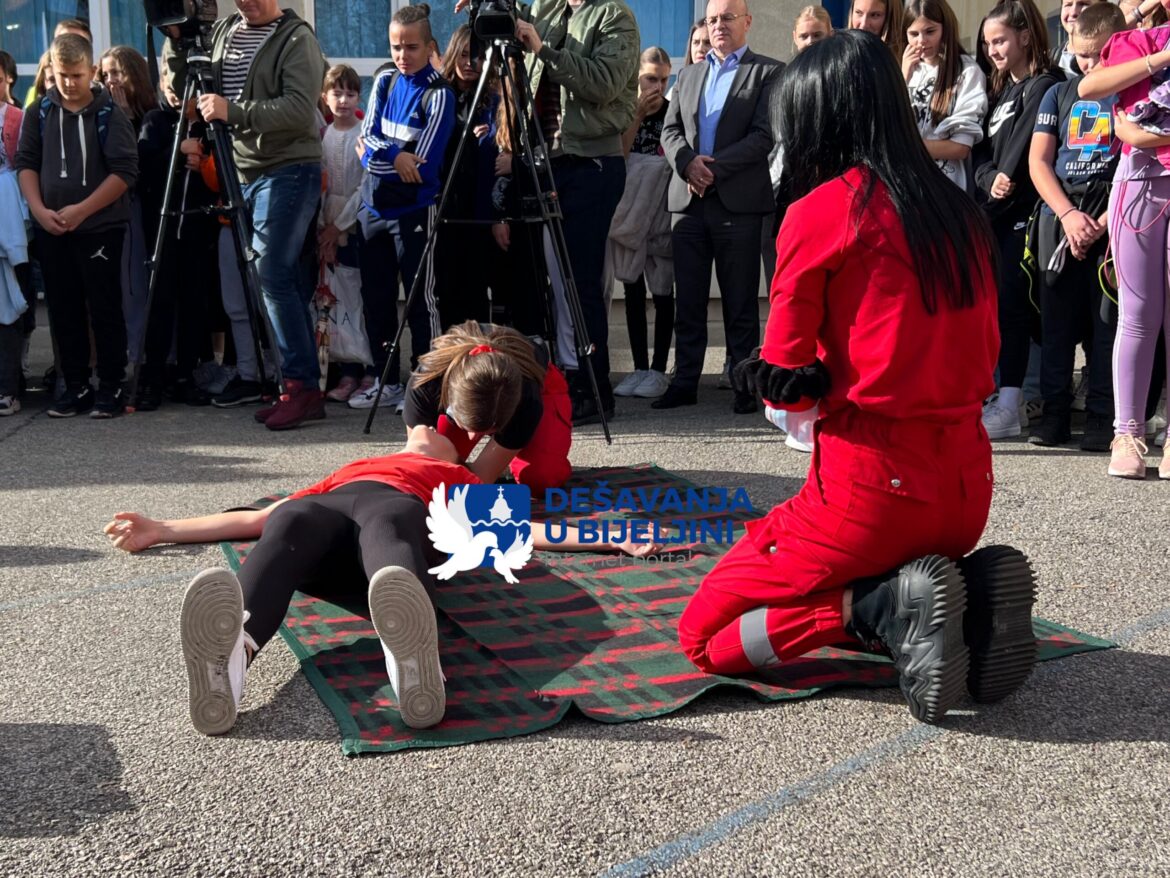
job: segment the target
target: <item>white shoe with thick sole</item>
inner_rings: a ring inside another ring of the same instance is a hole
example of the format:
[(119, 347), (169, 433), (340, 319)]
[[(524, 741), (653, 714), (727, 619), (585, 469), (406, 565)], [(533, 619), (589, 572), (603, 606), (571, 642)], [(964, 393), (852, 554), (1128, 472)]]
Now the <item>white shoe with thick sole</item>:
[(346, 400), (348, 407), (355, 409), (367, 409), (373, 406), (380, 393), (381, 397), (379, 407), (395, 407), (405, 399), (405, 387), (401, 383), (383, 387), (377, 382), (365, 390), (360, 390)]
[(370, 581), (368, 596), (372, 622), (381, 641), (391, 686), (396, 694), (403, 723), (413, 728), (428, 728), (440, 722), (445, 712), (445, 686), (440, 664), (435, 609), (422, 584), (414, 574), (402, 567), (388, 566), (376, 572)]
[(642, 381), (634, 389), (632, 395), (639, 398), (655, 399), (664, 395), (670, 384), (670, 377), (664, 373), (653, 370), (646, 370)]
[(223, 735), (234, 725), (243, 694), (248, 661), (245, 643), (255, 648), (255, 644), (242, 628), (249, 615), (244, 611), (242, 591), (236, 576), (227, 569), (213, 568), (202, 572), (193, 579), (185, 592), (180, 621), (181, 641), (188, 679), (190, 717), (195, 728), (205, 735)]
[(1022, 432), (1020, 409), (1014, 408), (1006, 408), (994, 402), (984, 406), (982, 414), (982, 422), (991, 440), (1020, 436)]
[(636, 389), (644, 380), (649, 370), (635, 370), (620, 382), (612, 389), (615, 396), (627, 397), (633, 396)]

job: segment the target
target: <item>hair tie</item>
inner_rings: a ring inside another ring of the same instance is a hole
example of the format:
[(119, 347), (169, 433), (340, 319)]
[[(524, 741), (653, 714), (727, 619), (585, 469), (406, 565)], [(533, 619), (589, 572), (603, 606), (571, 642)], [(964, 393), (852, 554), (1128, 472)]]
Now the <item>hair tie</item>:
[(486, 353), (494, 353), (497, 351), (488, 344), (479, 344), (471, 349), (468, 353), (468, 356), (473, 356)]

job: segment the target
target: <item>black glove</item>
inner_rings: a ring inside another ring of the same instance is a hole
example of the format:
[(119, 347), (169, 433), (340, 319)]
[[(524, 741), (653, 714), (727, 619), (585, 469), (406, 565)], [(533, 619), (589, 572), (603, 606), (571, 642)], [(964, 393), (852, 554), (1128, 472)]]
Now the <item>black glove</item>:
[(731, 382), (734, 390), (738, 393), (755, 396), (756, 392), (756, 373), (765, 363), (760, 357), (760, 348), (756, 347), (748, 358), (735, 365), (731, 373)]
[(820, 399), (828, 393), (830, 386), (830, 377), (822, 362), (817, 359), (811, 364), (793, 370), (773, 365), (761, 359), (757, 347), (750, 358), (737, 365), (732, 372), (732, 383), (736, 391), (760, 397), (765, 400), (792, 405), (804, 398)]
[(785, 402), (794, 402), (802, 397), (820, 400), (829, 393), (831, 386), (831, 378), (824, 365), (820, 360), (816, 358), (811, 364), (798, 368), (794, 372), (790, 390), (796, 392), (796, 397), (793, 401), (785, 398)]

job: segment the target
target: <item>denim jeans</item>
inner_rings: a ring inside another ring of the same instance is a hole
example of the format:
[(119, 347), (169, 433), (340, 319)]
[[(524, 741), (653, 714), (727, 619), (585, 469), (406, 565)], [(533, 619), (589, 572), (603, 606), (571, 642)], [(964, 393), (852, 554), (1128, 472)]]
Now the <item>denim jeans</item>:
[(277, 168), (244, 187), (244, 196), (251, 218), (253, 230), (253, 247), (257, 255), (260, 284), (275, 336), (275, 344), (280, 354), (283, 377), (316, 385), (320, 376), (309, 303), (314, 291), (311, 277), (303, 272), (300, 259), (307, 232), (317, 209), (321, 187), (321, 166), (317, 163), (305, 163)]

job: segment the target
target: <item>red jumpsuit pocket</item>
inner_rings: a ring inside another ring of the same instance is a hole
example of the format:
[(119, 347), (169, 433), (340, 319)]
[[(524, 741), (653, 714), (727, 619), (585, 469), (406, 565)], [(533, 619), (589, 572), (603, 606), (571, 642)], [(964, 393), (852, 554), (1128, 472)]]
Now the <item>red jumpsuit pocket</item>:
[(852, 512), (860, 499), (866, 498), (866, 508), (870, 502), (892, 502), (896, 504), (903, 500), (916, 501), (933, 504), (939, 500), (939, 475), (933, 471), (902, 460), (898, 460), (865, 448), (859, 448), (855, 452), (850, 463), (850, 477), (854, 486)]

